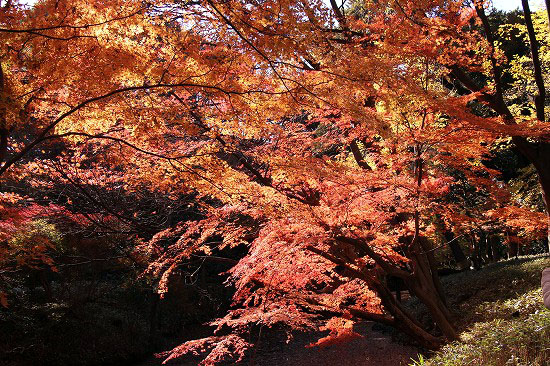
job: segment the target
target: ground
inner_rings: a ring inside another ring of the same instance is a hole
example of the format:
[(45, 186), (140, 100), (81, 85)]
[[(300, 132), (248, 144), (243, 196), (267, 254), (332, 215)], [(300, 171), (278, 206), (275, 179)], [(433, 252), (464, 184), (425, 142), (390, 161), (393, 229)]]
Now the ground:
[[(260, 340), (260, 345), (258, 350), (252, 352), (248, 359), (241, 363), (242, 366), (330, 366), (338, 365), (353, 366), (394, 366), (409, 365), (412, 361), (410, 360), (418, 355), (418, 350), (414, 347), (406, 345), (394, 338), (395, 332), (377, 325), (371, 322), (363, 322), (356, 327), (356, 331), (364, 337), (352, 341), (323, 348), (317, 347), (306, 347), (307, 345), (316, 341), (325, 334), (321, 332), (299, 333), (287, 344), (282, 336), (263, 336)], [(180, 359), (169, 364), (175, 366), (196, 366), (199, 361), (198, 359)], [(135, 366), (146, 366), (161, 365), (161, 360), (152, 357), (145, 361), (135, 364)]]

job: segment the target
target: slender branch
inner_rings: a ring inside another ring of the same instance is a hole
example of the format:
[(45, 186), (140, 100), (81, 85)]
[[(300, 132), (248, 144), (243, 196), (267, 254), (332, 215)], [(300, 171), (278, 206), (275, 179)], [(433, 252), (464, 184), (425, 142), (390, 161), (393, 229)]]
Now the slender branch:
[(60, 268), (67, 267), (71, 267), (89, 264), (96, 262), (104, 262), (117, 259), (127, 258), (127, 256), (125, 255), (119, 255), (121, 256), (116, 256), (105, 258), (91, 258), (88, 260), (79, 262), (71, 263), (66, 263), (58, 264), (54, 267)]
[[(228, 17), (216, 6), (212, 0), (207, 0), (208, 3), (225, 23), (247, 44), (257, 53), (264, 59), (265, 59), (275, 74), (281, 81), (284, 87), (290, 92), (290, 90), (286, 84), (285, 79), (281, 76), (273, 63), (269, 57), (257, 47), (247, 38), (244, 35)], [(291, 97), (295, 98), (293, 94), (291, 92)]]
[(486, 38), (490, 47), (490, 55), (491, 67), (496, 90), (494, 97), (496, 110), (505, 120), (506, 124), (515, 124), (514, 118), (504, 101), (503, 87), (501, 77), (501, 72), (495, 57), (495, 44), (490, 25), (483, 6), (483, 2), (479, 0), (475, 0), (475, 7), (478, 17), (481, 19)]
[(395, 321), (393, 317), (382, 314), (372, 313), (362, 310), (358, 308), (353, 308), (351, 307), (346, 309), (350, 314), (356, 317), (361, 319), (373, 321), (384, 324), (392, 326), (396, 326)]
[[(68, 133), (50, 135), (43, 138), (43, 141), (46, 140), (61, 138), (72, 136), (77, 136), (86, 137), (90, 139), (103, 139), (118, 142), (144, 154), (168, 160), (175, 160), (194, 157), (201, 155), (199, 154), (187, 154), (171, 156), (147, 150), (141, 148), (136, 145), (129, 142), (122, 138), (101, 134), (94, 135), (82, 132), (66, 132)], [(213, 153), (208, 155), (213, 155)]]
[[(296, 89), (301, 89), (313, 97), (334, 108), (334, 104), (330, 101), (321, 97), (310, 90), (296, 79), (290, 79), (282, 76), (277, 68), (275, 64), (276, 62), (270, 59), (266, 53), (261, 50), (250, 40), (243, 33), (230, 18), (223, 13), (214, 3), (212, 0), (207, 0), (208, 3), (225, 23), (236, 33), (238, 37), (254, 50), (259, 56), (265, 60), (275, 75), (280, 81), (286, 91), (297, 104), (303, 104), (296, 96), (293, 92)], [(290, 82), (298, 86), (296, 88), (290, 88), (287, 82)]]
[(405, 17), (406, 18), (414, 24), (419, 26), (421, 27), (425, 27), (426, 25), (424, 22), (417, 20), (407, 14), (407, 13), (403, 7), (398, 0), (395, 0), (395, 4), (396, 4), (400, 11)]
[(343, 236), (339, 236), (334, 239), (345, 243), (350, 244), (360, 249), (365, 251), (369, 257), (373, 259), (385, 272), (396, 277), (404, 279), (411, 277), (411, 274), (403, 270), (389, 264), (382, 256), (377, 253), (366, 243), (362, 240)]
[(343, 31), (343, 33), (346, 37), (348, 42), (352, 41), (351, 40), (351, 34), (349, 31), (349, 27), (347, 23), (346, 19), (340, 8), (337, 4), (335, 0), (330, 0), (331, 7), (335, 15), (338, 20), (339, 24)]
[(201, 259), (210, 261), (214, 262), (225, 263), (232, 265), (236, 265), (238, 262), (238, 260), (235, 260), (230, 258), (222, 257), (211, 255), (198, 255), (192, 254), (193, 257), (196, 257)]
[(529, 38), (533, 64), (535, 81), (538, 89), (538, 93), (534, 99), (536, 109), (537, 119), (543, 123), (545, 120), (545, 115), (544, 111), (545, 103), (545, 89), (541, 64), (539, 57), (539, 45), (537, 41), (530, 10), (528, 0), (522, 0), (523, 11)]
[[(273, 188), (274, 190), (285, 195), (289, 198), (293, 199), (310, 206), (315, 206), (319, 205), (319, 198), (315, 195), (308, 195), (307, 192), (302, 192), (305, 194), (295, 193), (287, 188), (282, 188), (275, 185), (270, 177), (265, 175), (250, 162), (251, 159), (246, 156), (242, 151), (238, 150), (234, 151), (227, 151), (227, 154), (238, 160), (247, 171), (255, 177), (256, 181), (262, 185)], [(198, 125), (208, 131), (212, 129), (203, 123), (200, 116), (191, 109), (189, 109), (190, 114), (195, 118), (197, 125)], [(228, 146), (227, 142), (218, 134), (215, 139), (225, 148), (229, 147)], [(172, 93), (177, 100), (184, 105), (186, 104), (181, 98), (174, 93)]]
[[(30, 28), (24, 29), (20, 29), (0, 28), (0, 32), (9, 33), (25, 33), (36, 34), (43, 35), (38, 33), (39, 32), (62, 29), (68, 29), (75, 30), (86, 29), (107, 24), (114, 21), (123, 20), (129, 18), (138, 14), (146, 8), (142, 7), (131, 13), (122, 16), (116, 17), (100, 22), (82, 25), (61, 25), (46, 27)], [(11, 4), (11, 1), (8, 1), (6, 5)]]
[(120, 220), (126, 223), (137, 224), (135, 220), (131, 218), (123, 216), (108, 206), (103, 202), (97, 199), (80, 184), (75, 180), (70, 177), (65, 171), (56, 165), (54, 167), (58, 173), (72, 185), (82, 192), (82, 194), (90, 200), (94, 204), (103, 208), (107, 212), (112, 215), (116, 217)]
[(348, 272), (353, 275), (353, 277), (364, 280), (368, 283), (372, 282), (373, 279), (365, 273), (353, 267), (348, 263), (341, 259), (335, 256), (324, 251), (309, 245), (306, 249), (324, 258), (337, 265), (345, 267)]
[(353, 155), (355, 160), (359, 166), (363, 169), (368, 170), (372, 170), (368, 163), (365, 161), (361, 152), (358, 145), (357, 140), (353, 140), (350, 146)]
[(209, 89), (220, 92), (227, 95), (247, 95), (251, 93), (262, 93), (262, 91), (256, 91), (258, 90), (240, 92), (236, 91), (229, 91), (214, 85), (205, 85), (193, 83), (157, 83), (159, 84), (127, 87), (113, 90), (105, 94), (87, 99), (63, 113), (43, 129), (34, 140), (27, 145), (3, 165), (0, 169), (0, 175), (6, 172), (11, 166), (22, 158), (37, 145), (43, 141), (46, 136), (62, 121), (76, 112), (95, 102), (101, 101), (126, 92), (164, 88), (188, 87), (195, 88)]

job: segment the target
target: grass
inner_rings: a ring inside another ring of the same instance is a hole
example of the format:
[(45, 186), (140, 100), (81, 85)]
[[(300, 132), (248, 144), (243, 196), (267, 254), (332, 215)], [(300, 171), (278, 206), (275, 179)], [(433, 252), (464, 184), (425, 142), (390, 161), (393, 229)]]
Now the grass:
[(444, 284), (450, 306), (457, 315), (457, 324), (461, 333), (460, 340), (447, 345), (434, 354), (421, 356), (411, 362), (412, 366), (462, 366), (466, 365), (509, 366), (550, 366), (550, 311), (543, 307), (540, 285), (540, 277), (543, 269), (550, 266), (550, 257), (532, 256), (501, 262), (490, 265), (479, 271), (470, 271), (444, 278)]

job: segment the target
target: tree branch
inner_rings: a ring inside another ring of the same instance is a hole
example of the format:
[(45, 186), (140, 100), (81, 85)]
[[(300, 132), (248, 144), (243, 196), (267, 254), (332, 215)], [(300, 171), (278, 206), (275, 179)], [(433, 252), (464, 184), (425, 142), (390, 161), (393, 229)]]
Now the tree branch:
[(503, 89), (500, 70), (497, 63), (494, 52), (495, 48), (494, 40), (488, 19), (485, 13), (482, 0), (474, 0), (475, 4), (475, 8), (478, 16), (481, 19), (486, 38), (490, 47), (490, 55), (491, 67), (496, 90), (494, 104), (494, 109), (505, 119), (505, 123), (510, 124), (515, 124), (514, 118), (504, 101), (503, 95)]
[(362, 279), (368, 283), (373, 281), (373, 279), (365, 273), (353, 267), (348, 263), (341, 259), (331, 254), (314, 247), (315, 246), (307, 245), (306, 249), (324, 258), (337, 265), (345, 267), (348, 272), (352, 274), (354, 278)]
[(523, 11), (529, 38), (533, 64), (535, 81), (538, 89), (538, 93), (534, 99), (536, 109), (537, 119), (543, 123), (545, 120), (545, 115), (544, 111), (545, 103), (545, 89), (541, 64), (538, 51), (539, 46), (534, 29), (530, 10), (528, 0), (522, 0)]
[(365, 161), (357, 143), (357, 140), (353, 140), (350, 146), (353, 155), (355, 160), (359, 166), (363, 169), (368, 170), (372, 170), (368, 163)]
[(407, 272), (389, 264), (382, 256), (378, 254), (366, 243), (362, 240), (341, 236), (337, 236), (335, 240), (350, 244), (361, 250), (364, 250), (370, 258), (371, 258), (387, 273), (396, 277), (404, 279), (411, 277), (411, 274)]
[(366, 320), (373, 321), (384, 324), (392, 326), (396, 326), (394, 318), (383, 314), (379, 314), (367, 312), (358, 308), (351, 308), (351, 307), (346, 309), (349, 313), (358, 318)]
[(62, 121), (76, 112), (84, 108), (90, 104), (127, 92), (134, 91), (147, 90), (163, 88), (170, 88), (187, 87), (194, 88), (209, 89), (220, 92), (227, 95), (247, 95), (253, 93), (262, 93), (262, 91), (256, 90), (250, 90), (241, 92), (235, 91), (230, 91), (226, 90), (221, 87), (213, 85), (207, 85), (191, 83), (157, 83), (159, 84), (127, 87), (113, 90), (105, 94), (87, 99), (63, 113), (43, 129), (34, 140), (27, 145), (3, 165), (0, 169), (0, 175), (7, 171), (11, 166), (22, 158), (37, 145), (42, 142), (49, 133)]

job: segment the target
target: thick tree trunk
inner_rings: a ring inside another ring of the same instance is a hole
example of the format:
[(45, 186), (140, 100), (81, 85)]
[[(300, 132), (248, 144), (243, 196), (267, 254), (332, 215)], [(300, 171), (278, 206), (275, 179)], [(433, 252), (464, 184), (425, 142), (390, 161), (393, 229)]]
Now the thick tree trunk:
[(469, 267), (470, 263), (463, 251), (453, 232), (449, 229), (442, 218), (438, 214), (434, 222), (438, 229), (442, 232), (444, 239), (446, 243), (450, 249), (457, 266), (461, 270)]
[[(349, 272), (347, 275), (362, 280), (372, 289), (377, 293), (381, 301), (385, 311), (393, 318), (392, 325), (409, 335), (424, 347), (430, 349), (437, 349), (442, 343), (441, 339), (431, 334), (424, 329), (423, 325), (398, 302), (385, 283), (368, 271), (356, 269), (348, 263), (344, 259), (310, 246), (309, 250), (325, 258), (338, 265), (346, 267)], [(386, 262), (373, 251), (372, 256), (379, 265), (384, 274), (390, 274), (403, 279), (413, 293), (418, 296), (421, 301), (427, 301), (426, 305), (436, 323), (444, 333), (451, 340), (457, 339), (453, 328), (451, 332), (452, 325), (446, 315), (448, 311), (443, 302), (438, 301), (439, 295), (434, 286), (431, 277), (427, 284), (423, 284), (427, 277), (420, 277), (417, 279), (415, 275), (397, 268)], [(351, 244), (359, 246), (365, 243), (356, 239), (339, 237), (338, 240)]]
[(438, 295), (428, 288), (416, 287), (414, 291), (419, 300), (426, 305), (434, 321), (443, 334), (449, 341), (453, 341), (459, 339), (451, 319), (449, 311)]
[(393, 325), (415, 340), (423, 347), (434, 350), (438, 348), (442, 345), (442, 341), (425, 330), (424, 330), (422, 325), (398, 302), (396, 300), (389, 289), (385, 285), (378, 281), (368, 281), (369, 286), (377, 292), (385, 309), (393, 316), (394, 320)]
[[(446, 338), (450, 341), (455, 341), (458, 337), (452, 322), (452, 316), (434, 283), (433, 277), (428, 266), (428, 259), (421, 256), (415, 255), (412, 260), (414, 269), (413, 275), (405, 280), (410, 292), (420, 300), (427, 308), (433, 320)], [(441, 345), (441, 341), (430, 334), (430, 337), (427, 336), (428, 332), (416, 321), (412, 314), (408, 313), (385, 286), (369, 283), (369, 285), (375, 288), (382, 301), (385, 308), (396, 320), (396, 325), (404, 332), (419, 339), (423, 344), (423, 346), (432, 349), (436, 348)]]
[[(417, 206), (414, 213), (414, 224), (415, 232), (408, 249), (408, 253), (412, 264), (412, 275), (404, 279), (409, 287), (426, 306), (436, 324), (448, 340), (453, 341), (458, 338), (452, 322), (452, 317), (447, 307), (444, 292), (437, 273), (437, 267), (433, 252), (425, 237), (420, 234), (420, 213)], [(418, 199), (421, 194), (420, 189), (423, 177), (424, 162), (420, 146), (415, 146), (416, 157), (415, 162), (415, 170), (417, 185), (417, 190), (416, 194)]]
[(431, 282), (436, 290), (439, 298), (446, 308), (447, 304), (446, 298), (439, 276), (437, 272), (437, 265), (433, 251), (425, 237), (420, 237), (419, 242), (424, 255), (425, 255), (427, 263), (427, 269), (430, 274), (430, 278)]
[(514, 242), (509, 242), (509, 248), (508, 255), (508, 259), (517, 259), (518, 257), (519, 252), (518, 243)]
[(548, 243), (548, 252), (550, 252), (550, 144), (546, 143), (540, 143), (538, 150), (538, 158), (533, 163), (537, 171), (538, 176), (542, 194), (543, 200), (545, 204), (546, 212), (548, 223), (547, 235)]
[(550, 252), (550, 143), (542, 142), (536, 143), (531, 143), (519, 138), (513, 138), (514, 143), (518, 146), (519, 151), (534, 165), (538, 176), (543, 200), (545, 207), (547, 218), (547, 240), (548, 252)]
[[(420, 252), (411, 256), (413, 268), (413, 276), (407, 279), (406, 282), (409, 288), (420, 301), (425, 304), (433, 319), (443, 334), (448, 340), (452, 341), (457, 339), (457, 334), (452, 322), (452, 316), (447, 307), (442, 287), (439, 281), (436, 270), (430, 264), (429, 260), (424, 252)], [(423, 249), (419, 244), (416, 248)]]
[(151, 302), (149, 316), (149, 344), (154, 347), (158, 346), (158, 334), (159, 326), (158, 317), (158, 313), (160, 301), (160, 295), (155, 291), (151, 291)]
[(448, 244), (454, 259), (459, 269), (462, 270), (470, 266), (470, 262), (464, 253), (459, 243), (455, 238), (453, 231), (445, 231), (444, 236)]

